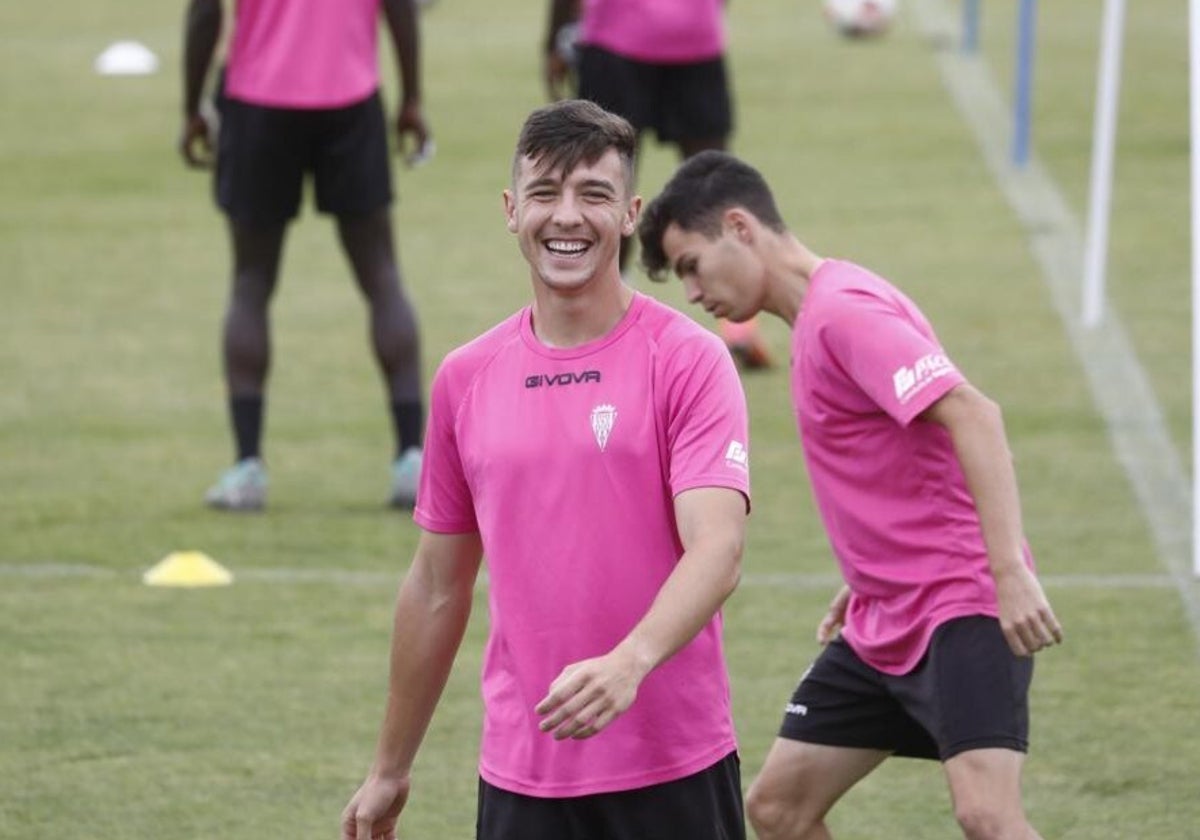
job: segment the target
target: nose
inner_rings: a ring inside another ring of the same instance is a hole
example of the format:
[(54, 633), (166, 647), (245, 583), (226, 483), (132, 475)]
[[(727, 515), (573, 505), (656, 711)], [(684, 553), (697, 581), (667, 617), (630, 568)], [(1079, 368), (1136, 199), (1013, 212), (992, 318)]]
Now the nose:
[(685, 297), (688, 303), (694, 304), (699, 302), (702, 296), (701, 290), (696, 282), (690, 279), (684, 279), (684, 285)]
[(566, 190), (559, 198), (554, 207), (553, 221), (560, 226), (572, 226), (582, 223), (582, 217), (578, 201), (571, 191)]

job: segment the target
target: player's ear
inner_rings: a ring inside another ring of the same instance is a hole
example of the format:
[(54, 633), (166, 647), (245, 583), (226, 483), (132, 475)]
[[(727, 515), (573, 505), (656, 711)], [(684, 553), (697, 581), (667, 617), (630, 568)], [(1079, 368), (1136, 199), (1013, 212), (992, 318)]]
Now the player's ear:
[(735, 206), (726, 209), (722, 216), (723, 227), (729, 232), (740, 242), (744, 244), (750, 244), (754, 238), (754, 228), (752, 215), (742, 207)]
[(622, 222), (622, 236), (629, 237), (633, 235), (636, 231), (642, 205), (642, 197), (638, 195), (633, 195), (626, 210)]
[(512, 234), (517, 232), (516, 204), (515, 199), (511, 190), (505, 189), (502, 194), (503, 204), (506, 220), (506, 227)]

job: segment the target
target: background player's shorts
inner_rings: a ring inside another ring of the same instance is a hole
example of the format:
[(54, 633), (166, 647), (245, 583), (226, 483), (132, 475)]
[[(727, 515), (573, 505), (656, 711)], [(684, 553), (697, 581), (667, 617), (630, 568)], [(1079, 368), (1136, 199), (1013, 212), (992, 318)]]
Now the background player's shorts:
[(625, 118), (639, 131), (653, 129), (661, 142), (724, 139), (731, 135), (733, 124), (731, 97), (723, 58), (688, 64), (652, 64), (629, 59), (592, 45), (580, 47), (578, 73), (579, 96)]
[(745, 840), (739, 757), (735, 751), (705, 770), (679, 780), (628, 791), (567, 798), (532, 797), (503, 790), (480, 779), (476, 840)]
[(826, 745), (883, 750), (902, 756), (946, 760), (961, 752), (981, 748), (1005, 748), (1025, 753), (1028, 747), (1028, 691), (1033, 673), (1033, 657), (1018, 657), (1011, 652), (995, 617), (969, 616), (948, 621), (936, 630), (925, 655), (913, 671), (901, 676), (886, 675), (865, 663), (840, 637), (829, 644), (802, 678), (789, 704), (779, 734), (783, 738)]
[(219, 100), (220, 123), (215, 181), (217, 202), (230, 218), (242, 222), (270, 224), (285, 222), (298, 214), (305, 173), (312, 173), (318, 210), (340, 216), (362, 215), (389, 204), (392, 198), (387, 131), (378, 91), (359, 103), (335, 109), (287, 109), (259, 106), (224, 97)]

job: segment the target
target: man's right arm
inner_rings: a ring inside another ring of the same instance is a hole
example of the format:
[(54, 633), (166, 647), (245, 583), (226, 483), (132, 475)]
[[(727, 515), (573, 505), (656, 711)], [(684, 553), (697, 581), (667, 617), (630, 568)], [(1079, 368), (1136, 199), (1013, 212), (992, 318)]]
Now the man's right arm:
[(391, 832), (407, 799), (413, 761), (445, 685), (469, 620), (475, 583), (483, 555), (479, 534), (439, 534), (423, 532), (412, 564), (397, 597), (391, 646), (389, 695), (373, 764), (368, 776), (342, 814), (342, 840), (365, 840)]
[[(207, 167), (211, 161), (211, 140), (208, 127), (200, 112), (200, 103), (205, 83), (221, 32), (223, 13), (222, 0), (190, 0), (185, 18), (184, 41), (184, 59), (183, 124), (179, 141), (179, 151), (190, 166)], [(198, 149), (198, 144), (204, 151), (203, 155)]]
[(968, 383), (960, 383), (939, 398), (919, 415), (922, 419), (943, 426), (950, 436), (968, 489), (975, 503), (989, 564), (996, 586), (1001, 627), (1013, 653), (1020, 656), (1031, 655), (1063, 640), (1062, 629), (1036, 577), (1025, 561), (1019, 497), (1014, 467), (999, 406)]

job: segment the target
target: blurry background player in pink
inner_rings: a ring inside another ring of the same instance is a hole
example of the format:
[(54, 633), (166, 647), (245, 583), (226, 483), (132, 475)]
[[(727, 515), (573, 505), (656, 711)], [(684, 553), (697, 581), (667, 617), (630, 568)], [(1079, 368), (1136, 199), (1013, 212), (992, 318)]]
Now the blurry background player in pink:
[(789, 233), (759, 172), (726, 153), (706, 152), (685, 162), (645, 211), (639, 230), (643, 261), (651, 276), (678, 275), (689, 301), (737, 322), (765, 310), (792, 324), (792, 394), (813, 493), (845, 583), (817, 629), (824, 648), (789, 701), (778, 736), (748, 797), (749, 818), (761, 840), (819, 840), (830, 836), (823, 818), (841, 796), (891, 754), (941, 760), (959, 823), (966, 837), (1027, 840), (1038, 836), (1026, 820), (1019, 787), (1028, 738), (1028, 694), (1035, 653), (1062, 640), (1062, 630), (1034, 573), (1032, 557), (1023, 535), (1017, 485), (1000, 410), (957, 371), (918, 308), (893, 285), (855, 264), (817, 256)]
[(372, 769), (342, 815), (342, 840), (391, 837), (408, 796), (413, 761), (464, 634), (482, 557), (487, 557), (489, 629), (482, 676), (484, 708), (477, 837), (487, 840), (733, 840), (744, 837), (742, 796), (719, 609), (738, 581), (749, 489), (746, 405), (736, 369), (720, 340), (689, 318), (622, 283), (618, 261), (621, 237), (633, 234), (641, 204), (632, 187), (633, 128), (587, 101), (571, 100), (536, 110), (523, 125), (504, 202), (507, 223), (529, 267), (534, 303), (445, 357), (432, 385), (424, 468), (414, 516), (423, 533), (398, 596), (393, 634), (389, 699)]
[[(726, 40), (723, 0), (551, 0), (545, 44), (544, 71), (548, 95), (553, 101), (568, 95), (572, 73), (577, 83), (577, 95), (627, 119), (640, 135), (652, 129), (660, 142), (675, 144), (684, 159), (706, 149), (726, 149), (733, 125), (733, 105), (724, 55)], [(741, 324), (721, 319), (718, 323), (720, 333), (740, 364), (749, 370), (770, 367), (770, 357), (753, 318)], [(623, 242), (621, 264), (624, 269), (631, 242)]]
[[(397, 507), (413, 506), (420, 468), (423, 409), (417, 318), (401, 287), (390, 222), (391, 188), (387, 130), (380, 98), (377, 46), (381, 7), (394, 43), (402, 89), (394, 125), (401, 140), (418, 156), (430, 141), (421, 106), (417, 23), (412, 0), (235, 0), (235, 17), (218, 98), (220, 122), (215, 183), (217, 201), (228, 219), (234, 266), (223, 334), (224, 369), (236, 452), (235, 463), (206, 494), (206, 503), (222, 510), (256, 510), (266, 503), (267, 473), (260, 454), (265, 391), (270, 359), (269, 306), (276, 284), (287, 225), (299, 210), (304, 177), (311, 172), (318, 210), (336, 216), (339, 239), (368, 307), (372, 346), (384, 378), (396, 439), (389, 501)], [(210, 127), (201, 113), (201, 96), (222, 29), (223, 0), (190, 0), (185, 21), (184, 112), (179, 148), (188, 165), (207, 168), (212, 162)]]

